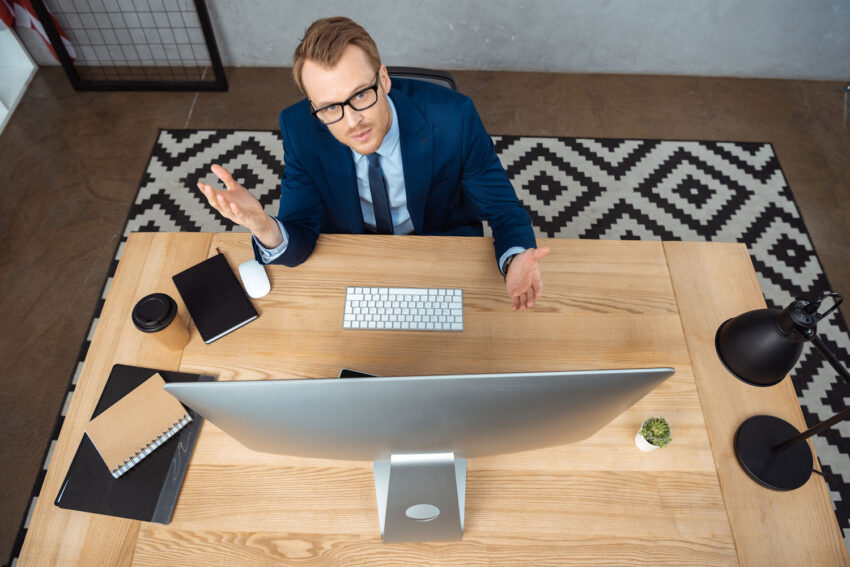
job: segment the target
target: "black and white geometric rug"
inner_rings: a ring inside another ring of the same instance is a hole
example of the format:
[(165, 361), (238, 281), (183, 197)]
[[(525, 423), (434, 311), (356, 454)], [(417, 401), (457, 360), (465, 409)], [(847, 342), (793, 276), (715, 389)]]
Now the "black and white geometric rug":
[[(493, 136), (496, 150), (521, 200), (530, 213), (538, 237), (744, 242), (748, 247), (769, 307), (784, 307), (796, 298), (815, 299), (830, 288), (771, 144)], [(70, 398), (127, 235), (135, 231), (195, 231), (212, 232), (242, 230), (214, 212), (195, 187), (198, 180), (221, 186), (208, 169), (215, 162), (229, 169), (238, 181), (257, 196), (269, 214), (278, 213), (279, 181), (284, 165), (281, 135), (274, 131), (192, 130), (162, 130), (143, 176), (95, 316), (69, 388)], [(791, 376), (809, 426), (829, 417), (849, 404), (850, 389), (808, 344)], [(845, 541), (850, 543), (850, 422), (845, 422), (812, 439), (826, 479)], [(850, 337), (841, 314), (837, 311), (819, 324), (818, 332), (843, 364), (850, 368)], [(40, 475), (33, 494), (38, 495), (44, 475)], [(19, 536), (15, 557), (25, 536), (25, 527)], [(64, 411), (53, 434), (55, 441), (64, 416)]]

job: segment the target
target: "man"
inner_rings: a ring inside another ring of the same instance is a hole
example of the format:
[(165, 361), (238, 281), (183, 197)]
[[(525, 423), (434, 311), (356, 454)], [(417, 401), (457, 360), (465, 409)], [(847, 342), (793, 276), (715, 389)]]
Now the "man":
[(198, 182), (210, 205), (225, 217), (251, 231), (257, 261), (295, 266), (306, 260), (313, 251), (319, 233), (365, 233), (479, 236), (483, 234), (481, 219), (487, 220), (492, 228), (497, 261), (516, 311), (532, 307), (543, 291), (538, 260), (549, 252), (548, 248), (536, 249), (529, 216), (518, 200), (470, 99), (454, 91), (419, 81), (398, 79), (392, 83), (370, 35), (361, 27), (347, 18), (327, 18), (312, 23), (293, 56), (293, 73), (297, 85), (307, 98), (280, 112), (280, 127), (284, 142), (285, 164), (278, 218), (267, 216), (259, 202), (220, 165), (211, 166), (213, 173), (226, 184), (226, 192)]

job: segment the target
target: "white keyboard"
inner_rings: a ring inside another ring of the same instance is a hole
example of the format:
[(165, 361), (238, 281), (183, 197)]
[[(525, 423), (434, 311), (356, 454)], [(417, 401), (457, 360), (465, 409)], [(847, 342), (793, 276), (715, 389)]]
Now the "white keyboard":
[(455, 331), (463, 331), (463, 301), (462, 289), (428, 288), (392, 288), (348, 287), (346, 295), (343, 328), (348, 329), (369, 329)]

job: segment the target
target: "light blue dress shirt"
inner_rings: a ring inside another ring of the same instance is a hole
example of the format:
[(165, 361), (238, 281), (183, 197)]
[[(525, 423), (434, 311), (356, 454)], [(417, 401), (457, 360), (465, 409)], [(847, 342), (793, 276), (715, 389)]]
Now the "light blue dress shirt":
[[(387, 96), (392, 115), (391, 126), (377, 151), (382, 172), (386, 181), (394, 233), (400, 235), (412, 233), (414, 229), (407, 206), (406, 189), (403, 170), (398, 121), (395, 107), (390, 96)], [(376, 230), (374, 210), (368, 176), (368, 160), (366, 156), (351, 149), (354, 162), (361, 209), (365, 227), (372, 232)], [(288, 235), (279, 219), (272, 217), (277, 223), (283, 236), (283, 244), (273, 249), (266, 249), (255, 236), (253, 237), (262, 257), (263, 263), (269, 263), (285, 252), (288, 244)], [(526, 249), (521, 247), (512, 247), (503, 254), (498, 262), (501, 270), (507, 258)]]

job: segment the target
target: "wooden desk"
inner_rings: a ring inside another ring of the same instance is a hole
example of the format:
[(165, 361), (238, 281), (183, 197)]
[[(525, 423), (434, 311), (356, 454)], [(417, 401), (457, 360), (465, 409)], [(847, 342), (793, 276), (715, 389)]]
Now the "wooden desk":
[[(544, 262), (545, 296), (530, 313), (511, 313), (503, 282), (494, 266), (490, 239), (374, 236), (321, 236), (314, 255), (299, 268), (269, 267), (273, 293), (255, 302), (261, 318), (211, 345), (204, 345), (195, 331), (183, 354), (166, 351), (133, 328), (129, 314), (136, 299), (158, 290), (179, 298), (169, 277), (221, 248), (233, 268), (252, 256), (246, 234), (133, 234), (127, 243), (58, 442), (22, 553), (20, 565), (460, 565), (661, 564), (850, 565), (824, 482), (816, 475), (798, 491), (780, 494), (757, 486), (738, 468), (732, 449), (733, 432), (745, 418), (761, 412), (776, 415), (802, 427), (803, 419), (789, 379), (772, 388), (750, 388), (727, 374), (713, 352), (714, 331), (725, 318), (765, 305), (744, 246), (733, 244), (552, 240), (539, 242), (553, 249)], [(217, 374), (221, 380), (335, 376), (342, 366), (385, 375), (673, 366), (677, 374), (591, 438), (578, 444), (469, 461), (465, 533), (463, 542), (382, 545), (370, 463), (305, 459), (251, 452), (205, 422), (170, 526), (65, 511), (52, 504), (113, 362)], [(342, 331), (341, 318), (346, 284), (464, 288), (466, 329), (463, 333)], [(675, 439), (667, 449), (644, 455), (633, 446), (633, 436), (644, 417), (663, 414), (672, 424)]]

